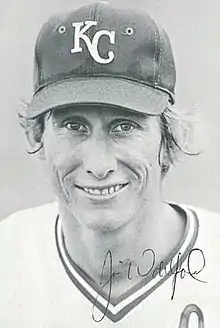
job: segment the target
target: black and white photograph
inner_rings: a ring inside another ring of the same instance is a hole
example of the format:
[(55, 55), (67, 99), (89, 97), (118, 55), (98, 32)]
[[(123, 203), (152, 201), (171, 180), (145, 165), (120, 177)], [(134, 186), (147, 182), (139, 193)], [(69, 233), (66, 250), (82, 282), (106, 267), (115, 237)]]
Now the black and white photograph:
[(0, 133), (1, 137), (0, 204), (0, 328), (111, 328), (218, 328), (220, 301), (219, 263), (220, 253), (220, 146), (220, 100), (218, 87), (220, 83), (220, 54), (219, 31), (220, 3), (214, 0), (209, 1), (115, 0), (105, 1), (35, 0), (2, 1), (0, 13), (1, 69), (2, 80), (0, 89), (1, 107)]

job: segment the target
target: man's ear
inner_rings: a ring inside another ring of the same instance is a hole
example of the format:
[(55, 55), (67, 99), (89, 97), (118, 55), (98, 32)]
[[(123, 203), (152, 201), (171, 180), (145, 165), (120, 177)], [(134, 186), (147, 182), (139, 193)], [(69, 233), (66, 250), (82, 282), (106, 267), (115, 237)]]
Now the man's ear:
[(170, 155), (168, 154), (168, 150), (165, 143), (162, 141), (161, 140), (160, 150), (159, 159), (159, 163), (161, 167), (161, 171), (162, 177), (163, 178), (169, 170), (170, 168)]
[(33, 136), (33, 131), (25, 132), (28, 143), (28, 145), (29, 145), (27, 153), (32, 155), (35, 154), (37, 155), (39, 159), (45, 160), (45, 153), (44, 148), (43, 139), (38, 141), (36, 140), (34, 134)]
[(39, 158), (44, 160), (45, 158), (45, 154), (43, 141), (44, 127), (44, 119), (45, 118), (41, 117), (34, 119), (27, 119), (21, 115), (19, 115), (20, 126), (21, 125), (25, 132), (26, 138), (28, 144), (27, 149), (28, 147), (27, 153), (30, 154), (36, 154)]

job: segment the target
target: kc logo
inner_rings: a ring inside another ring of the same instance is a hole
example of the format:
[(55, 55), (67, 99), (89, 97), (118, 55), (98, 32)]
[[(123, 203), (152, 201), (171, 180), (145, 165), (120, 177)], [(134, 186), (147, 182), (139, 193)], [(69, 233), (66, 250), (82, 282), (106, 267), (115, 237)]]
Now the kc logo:
[(94, 36), (92, 40), (85, 34), (84, 33), (89, 30), (92, 26), (96, 26), (98, 22), (94, 21), (85, 21), (85, 23), (83, 22), (72, 23), (72, 25), (75, 29), (74, 38), (74, 48), (71, 49), (71, 53), (77, 53), (82, 52), (82, 48), (80, 46), (80, 39), (84, 40), (87, 46), (89, 52), (95, 61), (102, 64), (107, 64), (113, 61), (114, 57), (114, 52), (109, 50), (108, 54), (108, 58), (102, 58), (99, 54), (98, 49), (99, 41), (101, 36), (105, 35), (109, 37), (110, 44), (115, 44), (115, 31), (101, 30), (97, 32)]

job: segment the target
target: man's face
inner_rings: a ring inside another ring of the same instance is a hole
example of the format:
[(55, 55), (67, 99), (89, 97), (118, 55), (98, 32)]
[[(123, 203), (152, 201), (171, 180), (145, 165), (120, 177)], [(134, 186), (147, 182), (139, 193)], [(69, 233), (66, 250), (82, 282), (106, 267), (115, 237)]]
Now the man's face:
[(160, 190), (161, 170), (158, 159), (160, 146), (161, 136), (158, 117), (151, 116), (111, 107), (103, 106), (85, 106), (81, 105), (53, 111), (46, 124), (43, 138), (46, 160), (51, 174), (54, 187), (60, 203), (71, 215), (79, 223), (91, 229), (106, 231), (113, 231), (127, 224), (142, 211), (146, 212), (160, 200)]

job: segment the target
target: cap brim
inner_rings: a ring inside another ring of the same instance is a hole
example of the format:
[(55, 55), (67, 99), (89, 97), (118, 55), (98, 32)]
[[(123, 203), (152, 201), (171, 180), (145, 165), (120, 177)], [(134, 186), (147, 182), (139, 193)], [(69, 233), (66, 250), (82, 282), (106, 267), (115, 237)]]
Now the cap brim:
[(169, 97), (168, 93), (147, 85), (132, 81), (118, 78), (111, 78), (103, 77), (95, 78), (87, 77), (89, 78), (77, 79), (77, 78), (60, 81), (46, 86), (35, 94), (25, 114), (26, 118), (34, 118), (54, 108), (66, 106), (72, 104), (106, 104), (126, 108), (131, 110), (154, 115), (160, 114), (164, 110), (167, 105)]

